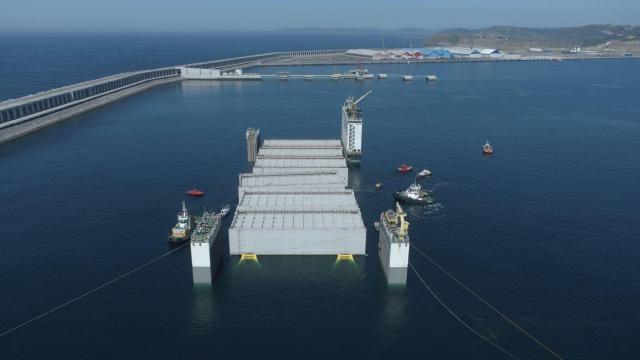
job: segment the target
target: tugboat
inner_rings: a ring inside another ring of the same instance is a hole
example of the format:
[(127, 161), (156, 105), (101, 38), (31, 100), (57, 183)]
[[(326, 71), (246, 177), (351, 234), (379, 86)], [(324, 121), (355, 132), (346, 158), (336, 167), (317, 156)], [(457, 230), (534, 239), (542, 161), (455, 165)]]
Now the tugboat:
[(492, 155), (493, 153), (493, 149), (488, 140), (487, 140), (485, 144), (483, 146), (483, 154), (486, 155)]
[(375, 185), (375, 190), (379, 190), (382, 189), (383, 185), (384, 184), (380, 181), (377, 181)]
[(182, 203), (182, 210), (178, 213), (177, 218), (177, 223), (172, 229), (169, 235), (169, 242), (173, 244), (177, 244), (181, 243), (190, 239), (193, 226), (193, 219), (188, 212), (185, 205), (184, 200)]
[(186, 192), (187, 195), (194, 197), (202, 197), (204, 194), (204, 192), (200, 190), (196, 189), (191, 189)]
[(427, 177), (432, 175), (431, 171), (429, 169), (425, 169), (421, 171), (418, 174), (419, 177)]
[(397, 170), (398, 172), (405, 173), (411, 172), (413, 168), (412, 167), (411, 165), (403, 164), (397, 168)]
[(231, 206), (228, 204), (226, 204), (221, 210), (219, 214), (221, 218), (222, 218), (226, 217), (229, 213), (231, 209)]
[(420, 204), (418, 205), (430, 204), (434, 202), (433, 196), (426, 191), (422, 190), (421, 185), (414, 181), (406, 190), (396, 192), (395, 197), (400, 201), (409, 204)]

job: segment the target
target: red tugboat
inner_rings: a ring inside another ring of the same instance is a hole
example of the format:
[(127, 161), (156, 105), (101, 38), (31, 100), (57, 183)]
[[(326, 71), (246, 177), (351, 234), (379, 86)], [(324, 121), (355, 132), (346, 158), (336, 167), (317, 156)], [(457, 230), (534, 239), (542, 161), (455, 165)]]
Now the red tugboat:
[(196, 189), (191, 189), (186, 192), (187, 195), (194, 197), (202, 197), (204, 194), (204, 192), (200, 190)]
[(403, 173), (407, 173), (411, 172), (413, 168), (412, 167), (411, 165), (403, 164), (397, 168), (397, 170), (398, 172)]
[(492, 155), (493, 153), (493, 149), (488, 140), (487, 140), (485, 144), (483, 146), (483, 154), (486, 155)]

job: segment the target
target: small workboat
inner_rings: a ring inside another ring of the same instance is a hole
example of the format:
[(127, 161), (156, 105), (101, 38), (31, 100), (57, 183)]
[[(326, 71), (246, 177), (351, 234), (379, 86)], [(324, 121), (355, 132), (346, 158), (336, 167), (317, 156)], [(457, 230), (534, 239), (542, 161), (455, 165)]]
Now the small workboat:
[(411, 172), (413, 168), (412, 167), (411, 165), (403, 164), (397, 168), (397, 170), (398, 172), (405, 173)]
[(423, 205), (426, 204), (430, 204), (434, 202), (433, 197), (426, 191), (421, 189), (421, 185), (414, 181), (406, 190), (396, 192), (395, 196), (397, 200), (409, 204), (419, 204)]
[(483, 146), (483, 154), (486, 155), (492, 155), (493, 153), (493, 149), (488, 140), (487, 140), (485, 144)]
[(411, 81), (413, 80), (413, 76), (411, 75), (404, 75), (403, 77), (403, 81)]
[(427, 75), (426, 77), (426, 81), (435, 81), (437, 80), (437, 76), (435, 75)]
[(389, 76), (385, 73), (379, 73), (378, 75), (378, 79), (387, 79), (388, 77)]
[(228, 204), (226, 204), (221, 210), (219, 214), (220, 214), (221, 218), (223, 218), (228, 215), (231, 209), (231, 206)]
[(187, 191), (186, 190), (186, 194), (193, 197), (202, 197), (204, 194), (204, 192), (200, 190), (196, 189), (192, 189)]
[(375, 185), (375, 189), (378, 190), (379, 190), (383, 187), (383, 183), (381, 181), (377, 181)]
[(190, 239), (194, 223), (192, 216), (188, 212), (186, 208), (185, 202), (183, 200), (182, 205), (182, 209), (177, 215), (177, 223), (172, 229), (169, 235), (169, 242), (172, 244), (177, 244), (181, 243)]
[(429, 169), (425, 169), (421, 171), (418, 174), (419, 177), (427, 177), (432, 175), (431, 171)]

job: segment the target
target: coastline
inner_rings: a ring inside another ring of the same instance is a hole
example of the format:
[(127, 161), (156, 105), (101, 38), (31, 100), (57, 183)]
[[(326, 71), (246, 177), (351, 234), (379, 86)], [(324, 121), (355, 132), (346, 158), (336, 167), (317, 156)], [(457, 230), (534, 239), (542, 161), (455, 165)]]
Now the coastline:
[[(140, 71), (133, 73), (124, 73), (66, 86), (0, 102), (0, 144), (5, 143), (54, 124), (158, 85), (189, 79), (182, 75), (180, 69), (185, 67), (192, 68), (217, 70), (224, 72), (247, 68), (257, 68), (265, 66), (295, 66), (385, 64), (469, 63), (484, 62), (515, 62), (546, 61), (554, 62), (569, 61), (637, 60), (640, 56), (626, 56), (562, 55), (550, 56), (486, 57), (470, 58), (466, 57), (409, 59), (379, 59), (350, 55), (343, 49), (277, 52), (214, 60), (186, 65)], [(158, 73), (169, 69), (173, 75), (160, 75), (132, 85), (120, 84), (117, 80), (139, 73)], [(86, 90), (89, 86), (98, 88), (107, 86), (107, 90), (88, 97), (83, 100), (75, 100), (74, 95)], [(42, 104), (53, 98), (57, 99), (54, 105), (41, 110)], [(64, 99), (62, 104), (58, 104), (58, 98)]]

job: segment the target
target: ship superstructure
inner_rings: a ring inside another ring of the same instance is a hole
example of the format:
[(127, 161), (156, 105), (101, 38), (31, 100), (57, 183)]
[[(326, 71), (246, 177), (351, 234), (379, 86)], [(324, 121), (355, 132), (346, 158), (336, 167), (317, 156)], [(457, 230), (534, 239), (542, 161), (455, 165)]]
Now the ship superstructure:
[(169, 236), (169, 241), (172, 243), (178, 243), (183, 242), (189, 240), (193, 226), (193, 218), (188, 212), (186, 208), (185, 202), (183, 200), (182, 205), (182, 209), (177, 215), (177, 223), (172, 229)]
[(406, 282), (410, 245), (408, 232), (410, 223), (406, 221), (406, 214), (398, 203), (396, 203), (396, 209), (389, 209), (381, 213), (379, 227), (379, 257), (386, 277), (389, 284), (405, 284)]
[(344, 155), (348, 163), (353, 164), (359, 164), (362, 156), (362, 127), (363, 123), (361, 110), (358, 106), (358, 104), (373, 91), (369, 91), (357, 99), (350, 97), (346, 99), (342, 107), (342, 120), (341, 143)]

